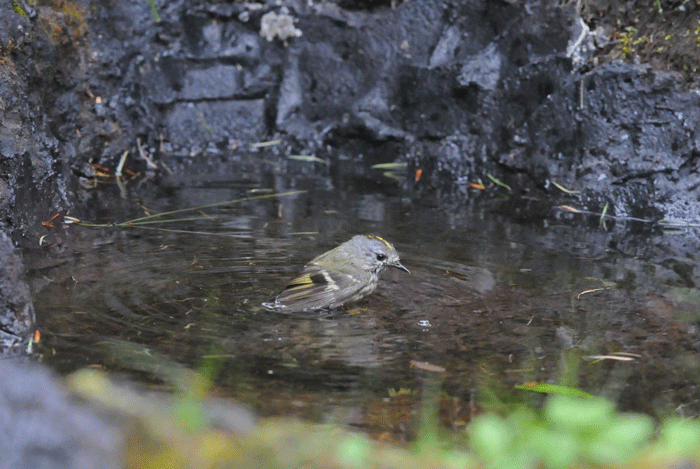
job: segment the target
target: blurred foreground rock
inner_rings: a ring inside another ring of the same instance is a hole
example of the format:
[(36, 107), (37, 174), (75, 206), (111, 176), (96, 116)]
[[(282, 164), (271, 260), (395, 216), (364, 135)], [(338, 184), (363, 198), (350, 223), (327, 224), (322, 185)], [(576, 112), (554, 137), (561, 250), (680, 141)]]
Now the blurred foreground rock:
[(24, 360), (20, 361), (6, 359), (0, 361), (0, 416), (2, 430), (0, 434), (0, 467), (9, 469), (38, 468), (92, 469), (97, 468), (121, 468), (124, 436), (115, 419), (70, 396), (62, 382), (42, 367)]

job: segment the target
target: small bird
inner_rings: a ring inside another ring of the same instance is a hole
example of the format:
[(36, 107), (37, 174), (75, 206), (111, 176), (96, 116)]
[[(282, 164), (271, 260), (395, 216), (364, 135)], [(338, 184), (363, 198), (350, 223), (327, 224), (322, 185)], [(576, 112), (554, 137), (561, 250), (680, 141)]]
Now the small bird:
[(345, 303), (358, 300), (372, 293), (377, 285), (379, 274), (387, 265), (410, 273), (408, 269), (401, 264), (398, 253), (390, 243), (379, 236), (367, 235), (357, 235), (348, 241), (310, 261), (296, 277), (292, 279), (272, 303), (262, 303), (268, 308), (280, 312), (290, 313), (323, 309), (331, 309), (339, 307)]

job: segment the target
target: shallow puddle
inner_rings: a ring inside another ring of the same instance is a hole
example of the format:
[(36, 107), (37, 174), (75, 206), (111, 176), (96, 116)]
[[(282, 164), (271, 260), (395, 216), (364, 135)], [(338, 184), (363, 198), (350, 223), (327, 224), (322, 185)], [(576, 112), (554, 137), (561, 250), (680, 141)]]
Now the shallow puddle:
[[(454, 428), (465, 424), (474, 409), (485, 402), (539, 399), (512, 387), (527, 382), (559, 382), (616, 400), (622, 410), (640, 410), (659, 416), (676, 413), (693, 417), (700, 410), (699, 303), (693, 260), (678, 259), (664, 251), (664, 233), (624, 233), (579, 227), (588, 220), (554, 213), (522, 225), (498, 215), (488, 197), (476, 192), (469, 209), (447, 211), (410, 198), (399, 183), (374, 170), (334, 172), (310, 162), (244, 163), (245, 172), (232, 165), (226, 173), (195, 170), (187, 176), (129, 185), (124, 192), (111, 183), (98, 188), (74, 215), (88, 222), (120, 222), (154, 213), (265, 195), (261, 190), (306, 192), (275, 198), (264, 198), (177, 214), (189, 220), (136, 227), (89, 227), (74, 225), (50, 231), (47, 240), (57, 243), (27, 257), (42, 340), (36, 358), (63, 373), (87, 366), (115, 371), (152, 385), (166, 384), (168, 362), (198, 370), (207, 360), (216, 362), (215, 392), (248, 403), (263, 415), (290, 415), (354, 425), (381, 433), (406, 433), (419, 407), (417, 393), (432, 378), (443, 382), (442, 419)], [(394, 243), (411, 275), (392, 269), (384, 272), (376, 293), (356, 304), (333, 312), (284, 315), (262, 309), (306, 261), (359, 233), (377, 233)], [(430, 365), (446, 369), (430, 379)]]

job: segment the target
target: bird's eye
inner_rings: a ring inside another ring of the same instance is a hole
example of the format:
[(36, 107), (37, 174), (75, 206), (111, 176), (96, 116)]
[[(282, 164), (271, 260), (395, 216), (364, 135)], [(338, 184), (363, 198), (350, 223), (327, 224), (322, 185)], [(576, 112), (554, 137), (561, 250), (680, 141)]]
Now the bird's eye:
[(387, 256), (386, 255), (382, 253), (378, 253), (376, 256), (376, 259), (379, 261), (383, 261), (385, 260)]

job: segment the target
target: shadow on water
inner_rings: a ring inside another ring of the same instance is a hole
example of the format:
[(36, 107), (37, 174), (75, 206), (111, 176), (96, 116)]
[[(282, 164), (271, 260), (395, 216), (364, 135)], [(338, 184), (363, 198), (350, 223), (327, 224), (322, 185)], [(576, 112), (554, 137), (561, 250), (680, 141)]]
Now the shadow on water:
[[(578, 229), (576, 221), (550, 216), (525, 224), (512, 223), (487, 207), (453, 214), (406, 198), (398, 183), (373, 172), (316, 177), (303, 175), (310, 163), (288, 161), (287, 176), (255, 166), (247, 172), (197, 172), (132, 189), (124, 199), (113, 185), (92, 193), (79, 217), (84, 219), (109, 222), (144, 216), (143, 210), (158, 212), (240, 198), (267, 187), (277, 191), (305, 189), (305, 193), (278, 199), (262, 199), (205, 211), (204, 219), (136, 228), (66, 226), (55, 234), (62, 242), (28, 259), (39, 325), (44, 337), (37, 353), (40, 360), (63, 373), (89, 365), (123, 373), (157, 386), (159, 379), (110, 346), (116, 339), (140, 345), (148, 352), (195, 369), (209, 356), (222, 360), (216, 383), (217, 393), (251, 403), (263, 415), (285, 414), (373, 427), (374, 404), (387, 397), (390, 389), (420, 390), (420, 376), (410, 363), (423, 361), (445, 368), (443, 387), (446, 395), (466, 404), (488, 393), (510, 399), (513, 385), (537, 381), (564, 383), (616, 400), (623, 410), (640, 410), (657, 415), (696, 415), (700, 411), (698, 306), (697, 271), (663, 251), (663, 234), (627, 235), (625, 245), (612, 246), (609, 232)], [(271, 299), (306, 261), (358, 233), (379, 233), (394, 243), (411, 275), (391, 269), (384, 272), (377, 292), (348, 309), (325, 313), (286, 315), (265, 311), (260, 304)], [(453, 425), (465, 423), (455, 416)]]

